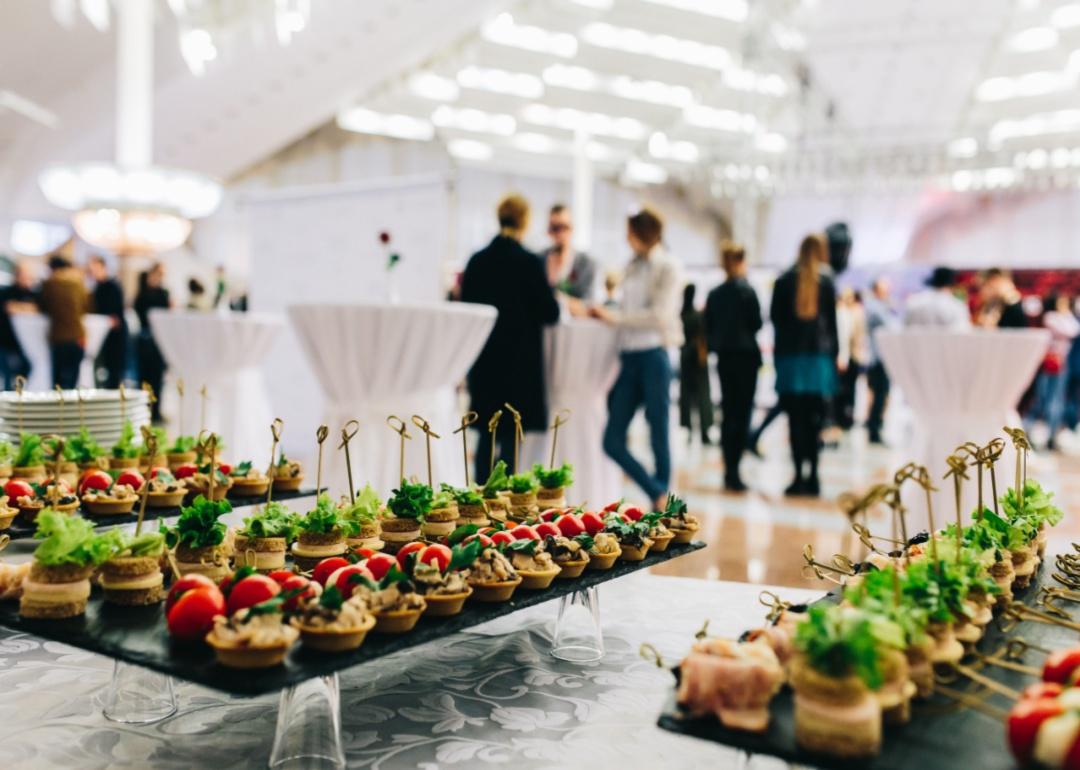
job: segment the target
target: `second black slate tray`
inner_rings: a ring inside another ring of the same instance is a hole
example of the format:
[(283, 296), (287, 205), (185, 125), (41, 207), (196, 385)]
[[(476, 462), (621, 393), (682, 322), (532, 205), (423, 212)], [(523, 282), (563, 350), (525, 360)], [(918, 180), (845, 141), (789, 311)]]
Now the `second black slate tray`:
[[(689, 717), (678, 708), (673, 691), (658, 720), (659, 726), (672, 732), (707, 740), (752, 753), (771, 755), (792, 763), (825, 768), (872, 770), (1015, 770), (1016, 764), (1008, 750), (1003, 725), (969, 708), (962, 708), (938, 695), (927, 701), (913, 701), (912, 721), (904, 726), (884, 725), (882, 753), (871, 760), (845, 761), (806, 752), (795, 744), (793, 694), (786, 686), (770, 704), (770, 723), (767, 732), (758, 734), (724, 728), (714, 717)], [(1050, 649), (1077, 645), (1077, 633), (1055, 625), (1026, 621), (1006, 636), (993, 620), (978, 645), (980, 652), (991, 653), (1003, 646), (1007, 638), (1021, 637), (1031, 644)], [(1032, 677), (1015, 671), (987, 666), (982, 673), (1015, 690), (1021, 690), (1034, 681)], [(1039, 576), (1039, 584), (1015, 592), (1015, 598), (1031, 606), (1038, 595), (1042, 582), (1052, 583), (1053, 557), (1048, 552)], [(1042, 667), (1042, 655), (1029, 651), (1027, 664)], [(980, 690), (961, 679), (952, 686), (956, 689), (971, 691)], [(1002, 696), (994, 696), (993, 704), (1006, 709), (1011, 705)], [(819, 601), (835, 601), (835, 594), (831, 594)]]
[(236, 695), (256, 695), (276, 691), (315, 677), (328, 675), (388, 654), (419, 645), (526, 608), (662, 563), (705, 547), (705, 543), (695, 542), (687, 545), (670, 545), (666, 552), (649, 554), (642, 562), (619, 562), (608, 571), (586, 571), (580, 578), (555, 581), (551, 588), (539, 591), (517, 590), (511, 601), (492, 604), (469, 602), (459, 615), (446, 618), (422, 618), (411, 632), (398, 635), (370, 634), (358, 650), (339, 654), (312, 652), (296, 644), (284, 665), (263, 671), (248, 671), (225, 668), (215, 662), (212, 650), (204, 644), (176, 645), (167, 634), (162, 607), (130, 608), (107, 605), (96, 596), (91, 598), (84, 617), (58, 621), (25, 619), (19, 616), (17, 601), (0, 602), (0, 626), (32, 634), (144, 667)]

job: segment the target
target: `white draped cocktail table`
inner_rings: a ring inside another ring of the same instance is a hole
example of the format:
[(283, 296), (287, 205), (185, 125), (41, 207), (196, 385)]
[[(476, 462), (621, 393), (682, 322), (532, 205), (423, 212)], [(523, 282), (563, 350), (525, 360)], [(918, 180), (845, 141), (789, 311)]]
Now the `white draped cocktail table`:
[(326, 397), (324, 422), (331, 428), (324, 460), (324, 485), (339, 490), (347, 489), (344, 458), (338, 450), (341, 427), (351, 419), (359, 420), (360, 429), (350, 446), (353, 474), (357, 486), (369, 483), (384, 496), (399, 485), (399, 438), (385, 422), (388, 415), (398, 415), (407, 422), (412, 439), (406, 443), (405, 474), (427, 480), (424, 436), (409, 420), (414, 413), (424, 417), (441, 439), (432, 441), (433, 482), (464, 483), (461, 439), (451, 433), (459, 426), (461, 417), (456, 407), (454, 388), (462, 381), (489, 336), (497, 315), (495, 308), (476, 304), (441, 303), (426, 305), (361, 304), (357, 305), (300, 305), (288, 307), (288, 315)]
[[(186, 386), (182, 425), (178, 426), (178, 432), (195, 435), (201, 430), (199, 392), (204, 384), (208, 392), (205, 427), (220, 434), (226, 445), (226, 456), (235, 461), (251, 460), (259, 467), (268, 463), (273, 416), (260, 367), (285, 324), (280, 316), (254, 313), (206, 312), (179, 310), (153, 310), (150, 317), (155, 338), (168, 365), (170, 378), (183, 378)], [(166, 399), (174, 398), (173, 388), (167, 388)]]
[[(1046, 351), (1050, 334), (1044, 330), (976, 330), (961, 332), (909, 329), (878, 332), (876, 338), (881, 357), (894, 384), (900, 388), (914, 413), (916, 430), (913, 459), (927, 466), (939, 490), (934, 499), (934, 509), (940, 519), (934, 522), (939, 527), (954, 515), (955, 507), (951, 484), (941, 483), (948, 466), (944, 460), (960, 445), (969, 440), (983, 445), (996, 436), (1004, 437), (1002, 426), (1020, 427), (1016, 406), (1036, 373)], [(925, 527), (926, 519), (924, 496), (911, 490), (905, 497), (911, 507), (909, 527)], [(999, 463), (998, 479), (999, 495), (1011, 481), (1014, 458), (1010, 445)], [(986, 504), (990, 503), (989, 480), (984, 478)], [(966, 508), (975, 508), (974, 495), (971, 491)]]
[[(12, 324), (19, 343), (31, 366), (31, 370), (27, 382), (27, 389), (33, 391), (46, 391), (52, 389), (52, 366), (47, 336), (49, 324), (48, 316), (38, 313), (16, 313), (11, 315)], [(110, 326), (110, 319), (106, 316), (95, 314), (86, 314), (83, 321), (86, 334), (85, 347), (85, 356), (80, 370), (79, 387), (94, 387), (93, 361), (97, 357)]]

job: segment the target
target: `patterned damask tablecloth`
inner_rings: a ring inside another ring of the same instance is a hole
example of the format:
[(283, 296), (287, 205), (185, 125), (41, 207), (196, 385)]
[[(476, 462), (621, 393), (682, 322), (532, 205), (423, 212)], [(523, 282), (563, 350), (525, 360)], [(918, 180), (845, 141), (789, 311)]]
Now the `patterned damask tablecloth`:
[[(782, 768), (784, 763), (661, 731), (654, 723), (673, 683), (669, 673), (638, 657), (639, 644), (648, 640), (673, 664), (684, 653), (706, 617), (712, 634), (734, 635), (760, 622), (764, 612), (756, 598), (763, 587), (639, 574), (602, 586), (601, 599), (606, 655), (598, 663), (581, 665), (557, 661), (548, 655), (556, 603), (539, 606), (432, 644), (346, 671), (341, 676), (343, 735), (348, 766), (376, 770), (395, 768), (471, 768), (481, 766), (524, 768)], [(111, 676), (112, 661), (94, 654), (0, 629), (0, 755), (4, 768), (216, 768), (264, 767), (269, 756), (277, 709), (277, 696), (243, 699), (178, 681), (179, 713), (155, 725), (136, 727), (106, 722), (98, 702)], [(809, 590), (772, 589), (788, 600), (803, 601), (817, 597)]]

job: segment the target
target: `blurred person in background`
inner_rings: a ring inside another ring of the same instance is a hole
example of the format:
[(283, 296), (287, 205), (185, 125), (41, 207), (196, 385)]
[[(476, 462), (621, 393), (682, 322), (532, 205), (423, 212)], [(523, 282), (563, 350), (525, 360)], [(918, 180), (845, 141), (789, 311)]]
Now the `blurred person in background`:
[(1048, 429), (1047, 449), (1056, 450), (1056, 438), (1062, 424), (1066, 405), (1066, 386), (1068, 378), (1067, 361), (1072, 343), (1080, 334), (1080, 324), (1072, 312), (1068, 296), (1051, 293), (1044, 298), (1042, 324), (1051, 334), (1051, 342), (1036, 378), (1034, 403), (1025, 418), (1025, 429), (1031, 434), (1031, 428), (1036, 421), (1043, 421)]
[(984, 274), (980, 294), (982, 305), (979, 312), (978, 321), (980, 326), (991, 328), (1027, 328), (1028, 321), (1022, 305), (1022, 296), (1015, 286), (1009, 273), (999, 268), (992, 268)]
[(85, 286), (83, 273), (64, 256), (54, 254), (49, 260), (50, 275), (43, 283), (39, 302), (42, 311), (49, 319), (48, 338), (50, 349), (54, 386), (70, 389), (77, 387), (80, 367), (85, 353), (85, 332), (83, 317), (89, 311), (90, 297)]
[(124, 302), (123, 291), (119, 281), (114, 277), (110, 276), (104, 258), (99, 255), (93, 255), (88, 260), (87, 271), (94, 284), (92, 296), (93, 312), (110, 317), (110, 328), (104, 340), (96, 362), (96, 369), (105, 374), (97, 377), (101, 386), (108, 389), (116, 389), (124, 377), (127, 364), (128, 340), (128, 330), (124, 312)]
[(972, 328), (971, 317), (968, 306), (958, 295), (958, 279), (956, 271), (946, 267), (936, 267), (926, 282), (927, 288), (911, 296), (907, 301), (904, 313), (904, 326), (909, 327), (928, 327), (951, 331), (962, 331)]
[(604, 289), (605, 295), (603, 303), (603, 307), (613, 308), (618, 306), (617, 293), (620, 281), (620, 275), (615, 271), (608, 271), (605, 276), (604, 283)]
[(776, 386), (780, 401), (788, 418), (795, 478), (784, 494), (799, 496), (817, 496), (821, 493), (818, 472), (819, 443), (826, 403), (836, 393), (838, 343), (835, 287), (827, 267), (828, 251), (824, 236), (812, 233), (802, 240), (796, 264), (777, 279), (773, 292), (770, 315), (775, 331), (775, 350)]
[(26, 261), (20, 261), (15, 264), (11, 284), (0, 289), (0, 304), (3, 310), (0, 320), (0, 364), (3, 368), (4, 386), (5, 390), (14, 390), (16, 376), (29, 377), (31, 366), (29, 360), (23, 352), (10, 316), (21, 313), (34, 313), (38, 311), (38, 296), (33, 284), (33, 272), (30, 263)]
[(756, 336), (762, 325), (761, 309), (756, 293), (746, 278), (745, 252), (742, 246), (725, 241), (721, 250), (722, 266), (726, 274), (726, 280), (710, 292), (706, 301), (705, 320), (709, 349), (717, 354), (717, 367), (721, 388), (721, 444), (725, 469), (725, 489), (734, 492), (745, 491), (746, 487), (741, 478), (740, 463), (749, 441), (750, 423), (756, 390), (758, 373), (762, 360)]
[(881, 330), (895, 328), (898, 322), (889, 301), (890, 284), (883, 276), (873, 282), (864, 302), (868, 344), (867, 386), (870, 392), (870, 403), (866, 424), (869, 443), (883, 445), (882, 431), (886, 406), (890, 388), (890, 381), (884, 365), (881, 359), (875, 335)]
[[(134, 308), (139, 320), (140, 326), (136, 349), (139, 378), (151, 386), (155, 394), (161, 394), (166, 367), (166, 363), (154, 338), (150, 318), (150, 311), (156, 309), (168, 309), (172, 307), (169, 291), (164, 286), (164, 268), (160, 263), (156, 263), (139, 275), (139, 287), (134, 303)], [(152, 421), (161, 422), (160, 397), (152, 404)]]
[(188, 286), (189, 295), (187, 307), (189, 310), (202, 311), (208, 311), (212, 309), (212, 299), (207, 293), (204, 285), (198, 278), (194, 277), (189, 279)]
[(573, 246), (573, 224), (570, 211), (564, 204), (558, 203), (551, 207), (549, 214), (548, 231), (552, 244), (542, 255), (549, 284), (553, 288), (568, 296), (581, 300), (592, 300), (594, 295), (597, 268), (594, 261), (584, 253), (575, 250)]
[(859, 378), (863, 375), (869, 357), (865, 311), (858, 295), (852, 288), (848, 287), (841, 291), (837, 304), (837, 319), (839, 350), (837, 365), (839, 375), (838, 382), (838, 391), (834, 401), (834, 414), (837, 427), (844, 432), (850, 430), (854, 424), (855, 402)]
[(680, 425), (688, 430), (688, 442), (692, 444), (694, 432), (693, 416), (696, 412), (702, 445), (711, 445), (709, 433), (713, 423), (713, 407), (708, 370), (708, 352), (703, 313), (694, 306), (696, 290), (695, 284), (689, 284), (684, 288), (681, 315), (684, 342), (680, 349), (679, 396)]
[(560, 315), (560, 307), (546, 274), (543, 261), (523, 246), (521, 240), (528, 227), (530, 211), (528, 202), (521, 195), (511, 194), (502, 199), (497, 207), (498, 233), (488, 246), (470, 257), (462, 277), (461, 301), (494, 306), (499, 313), (493, 329), (467, 376), (472, 409), (481, 416), (475, 427), (478, 432), (475, 478), (479, 484), (487, 480), (492, 449), (488, 421), (497, 410), (504, 410), (495, 438), (499, 457), (516, 473), (524, 469), (512, 467), (515, 426), (510, 414), (505, 413), (504, 404), (509, 404), (521, 413), (524, 431), (545, 431), (549, 427), (543, 351), (543, 327), (556, 323)]
[(215, 272), (215, 290), (212, 307), (216, 309), (220, 307), (228, 307), (229, 303), (226, 271), (224, 265), (218, 265)]
[[(633, 255), (623, 274), (619, 304), (614, 308), (593, 307), (590, 314), (617, 327), (621, 369), (608, 395), (609, 415), (603, 438), (604, 450), (645, 493), (657, 510), (664, 507), (671, 478), (670, 429), (670, 393), (672, 374), (668, 349), (682, 345), (682, 330), (679, 317), (679, 301), (683, 286), (680, 265), (663, 247), (663, 222), (657, 214), (646, 208), (627, 218), (627, 239)], [(627, 432), (632, 419), (642, 406), (648, 423), (654, 462), (654, 472), (648, 472), (627, 448)]]

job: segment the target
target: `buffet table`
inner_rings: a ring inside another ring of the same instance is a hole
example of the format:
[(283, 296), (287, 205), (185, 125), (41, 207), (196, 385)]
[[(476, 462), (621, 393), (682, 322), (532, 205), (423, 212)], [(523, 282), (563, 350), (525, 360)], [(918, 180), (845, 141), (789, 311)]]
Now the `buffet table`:
[[(461, 440), (451, 432), (461, 424), (454, 393), (486, 341), (497, 317), (494, 307), (459, 303), (445, 303), (429, 305), (381, 304), (291, 306), (287, 312), (326, 398), (324, 421), (330, 428), (329, 450), (339, 446), (341, 426), (355, 418), (361, 426), (351, 445), (353, 476), (357, 483), (370, 482), (375, 489), (390, 490), (399, 484), (399, 438), (385, 422), (388, 415), (399, 415), (407, 424), (412, 439), (406, 442), (405, 473), (426, 480), (425, 443), (423, 433), (410, 422), (413, 414), (424, 416), (441, 439), (433, 439), (431, 449), (434, 482), (464, 483)], [(344, 459), (340, 451), (328, 451), (324, 461), (324, 483), (335, 489), (347, 489)]]
[[(32, 368), (27, 379), (27, 389), (33, 391), (47, 391), (52, 389), (52, 369), (48, 338), (49, 318), (41, 313), (16, 313), (11, 315), (12, 324), (20, 345)], [(83, 322), (86, 334), (84, 359), (80, 370), (79, 387), (89, 388), (94, 387), (94, 361), (99, 353), (110, 326), (110, 317), (94, 314), (84, 315)]]
[[(186, 388), (182, 424), (175, 429), (180, 433), (195, 435), (200, 431), (200, 390), (204, 384), (208, 390), (205, 427), (229, 438), (228, 456), (237, 460), (253, 460), (259, 464), (266, 462), (270, 436), (269, 426), (274, 418), (260, 367), (285, 324), (279, 316), (253, 313), (209, 312), (178, 310), (153, 310), (150, 317), (155, 338), (168, 365), (170, 378), (183, 378)], [(175, 389), (170, 387), (164, 395), (166, 409), (178, 418)]]
[[(582, 666), (550, 658), (552, 605), (534, 607), (466, 632), (341, 673), (343, 732), (348, 765), (378, 768), (499, 765), (509, 767), (738, 767), (746, 755), (712, 743), (676, 736), (655, 727), (657, 715), (671, 692), (672, 675), (637, 656), (640, 643), (649, 641), (673, 664), (686, 650), (707, 616), (711, 634), (735, 635), (761, 621), (764, 611), (756, 599), (762, 586), (637, 574), (603, 586), (605, 658)], [(264, 765), (269, 756), (276, 718), (276, 696), (242, 699), (177, 681), (180, 711), (162, 722), (144, 727), (111, 724), (102, 718), (99, 698), (113, 673), (111, 660), (0, 628), (0, 733), (7, 767), (63, 766), (70, 769), (127, 766), (240, 768)], [(771, 589), (792, 602), (817, 598), (812, 590)], [(782, 762), (754, 756), (753, 768), (786, 767)]]
[[(1035, 375), (1047, 349), (1049, 333), (1041, 329), (951, 332), (935, 330), (907, 329), (877, 332), (876, 339), (881, 357), (894, 384), (902, 390), (915, 415), (914, 460), (927, 466), (935, 482), (948, 470), (944, 459), (967, 440), (983, 443), (1002, 434), (1002, 426), (1021, 427), (1016, 405)], [(909, 527), (925, 528), (927, 519), (924, 495), (911, 484), (905, 498), (910, 508)], [(954, 506), (951, 485), (940, 484), (934, 500), (936, 511), (951, 512)], [(1014, 462), (1011, 445), (999, 463), (1000, 468), (1011, 469)], [(990, 500), (989, 479), (985, 479), (985, 499)]]

